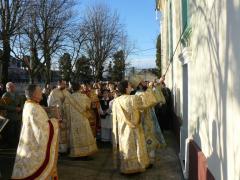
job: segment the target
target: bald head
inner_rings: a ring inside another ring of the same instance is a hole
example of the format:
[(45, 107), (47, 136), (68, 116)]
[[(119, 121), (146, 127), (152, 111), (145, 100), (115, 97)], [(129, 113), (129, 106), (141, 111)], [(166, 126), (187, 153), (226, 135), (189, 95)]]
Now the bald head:
[(12, 93), (16, 91), (16, 87), (14, 83), (10, 82), (9, 81), (6, 85), (6, 88), (7, 92), (12, 92)]

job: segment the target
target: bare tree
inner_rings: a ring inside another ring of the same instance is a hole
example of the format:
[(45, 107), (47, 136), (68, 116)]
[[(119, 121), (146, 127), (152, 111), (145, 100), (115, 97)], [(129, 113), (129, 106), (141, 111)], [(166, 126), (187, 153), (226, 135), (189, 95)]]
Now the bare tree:
[(133, 55), (133, 53), (136, 48), (134, 43), (129, 41), (129, 39), (126, 33), (123, 33), (121, 37), (120, 45), (119, 50), (120, 51), (124, 52), (123, 53), (123, 56), (125, 64), (125, 69), (129, 67), (128, 66), (130, 65), (130, 62), (127, 62), (128, 58), (132, 53)]
[(26, 0), (1, 0), (0, 3), (0, 23), (1, 27), (0, 34), (0, 38), (2, 42), (2, 46), (3, 52), (2, 51), (1, 61), (0, 65), (2, 65), (2, 67), (0, 67), (1, 81), (5, 85), (8, 80), (8, 70), (10, 58), (11, 48), (11, 38), (16, 35), (19, 30), (20, 28), (21, 30), (24, 15), (28, 6), (28, 1)]
[[(76, 69), (79, 69), (79, 67), (82, 63), (79, 62), (80, 61), (84, 59), (85, 62), (86, 57), (85, 59), (84, 53), (83, 46), (88, 37), (88, 31), (82, 27), (82, 26), (81, 22), (80, 24), (76, 24), (76, 27), (72, 28), (68, 33), (67, 38), (64, 40), (67, 42), (62, 51), (63, 54), (61, 56), (65, 54), (67, 51), (70, 55), (71, 63), (71, 77), (74, 79), (76, 79), (78, 75)], [(85, 63), (83, 63), (83, 64), (87, 64)]]
[(40, 38), (37, 30), (36, 27), (38, 20), (35, 5), (34, 7), (32, 3), (27, 11), (24, 20), (24, 25), (22, 29), (20, 29), (19, 33), (17, 37), (17, 38), (12, 45), (13, 46), (12, 51), (16, 58), (22, 61), (25, 68), (28, 72), (29, 77), (29, 81), (30, 83), (34, 83), (34, 79), (38, 74), (39, 76), (40, 70), (42, 74), (44, 70), (45, 61), (43, 61), (43, 55), (39, 56), (40, 40)]
[(31, 4), (35, 10), (36, 15), (34, 16), (36, 19), (33, 24), (33, 27), (39, 39), (39, 48), (44, 59), (46, 76), (46, 83), (50, 83), (51, 79), (51, 69), (52, 57), (62, 46), (69, 29), (73, 25), (71, 24), (72, 14), (72, 7), (74, 6), (74, 2), (71, 0), (38, 0), (40, 1), (35, 1)]
[(24, 26), (19, 32), (18, 36), (19, 36), (18, 40), (14, 45), (14, 53), (17, 58), (23, 60), (23, 62), (28, 71), (30, 82), (33, 83), (35, 77), (41, 72), (41, 74), (45, 74), (46, 83), (50, 83), (51, 79), (51, 71), (52, 59), (56, 52), (60, 50), (64, 44), (64, 40), (68, 33), (71, 28), (72, 8), (75, 4), (72, 0), (41, 0), (37, 1), (29, 1), (29, 8), (25, 14), (24, 21)]
[(88, 8), (85, 15), (83, 19), (83, 27), (88, 34), (84, 45), (86, 53), (90, 60), (94, 77), (96, 81), (102, 79), (102, 75), (104, 70), (104, 64), (107, 60), (109, 58), (113, 55), (113, 53), (117, 51), (120, 45), (122, 31), (123, 27), (120, 23), (119, 17), (117, 13), (112, 11), (105, 5), (101, 4), (98, 4)]

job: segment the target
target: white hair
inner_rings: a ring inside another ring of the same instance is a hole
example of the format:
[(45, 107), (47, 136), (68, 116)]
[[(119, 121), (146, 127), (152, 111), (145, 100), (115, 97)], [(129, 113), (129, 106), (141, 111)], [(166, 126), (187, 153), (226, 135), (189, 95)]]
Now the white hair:
[(6, 88), (9, 88), (15, 84), (13, 82), (9, 82), (6, 84)]

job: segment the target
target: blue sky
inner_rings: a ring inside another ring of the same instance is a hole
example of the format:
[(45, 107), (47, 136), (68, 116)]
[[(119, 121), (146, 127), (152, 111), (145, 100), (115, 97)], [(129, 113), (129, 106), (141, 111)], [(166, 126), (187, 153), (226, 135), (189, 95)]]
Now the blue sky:
[(130, 41), (134, 42), (136, 49), (134, 55), (129, 56), (129, 61), (132, 66), (139, 68), (150, 68), (155, 67), (155, 56), (156, 52), (155, 48), (156, 44), (156, 40), (159, 33), (159, 20), (160, 19), (156, 20), (155, 6), (155, 0), (79, 0), (79, 2), (81, 9), (87, 6), (95, 3), (99, 3), (103, 2), (103, 3), (108, 5), (112, 10), (116, 10), (119, 13), (122, 23), (125, 24), (125, 28), (128, 34)]

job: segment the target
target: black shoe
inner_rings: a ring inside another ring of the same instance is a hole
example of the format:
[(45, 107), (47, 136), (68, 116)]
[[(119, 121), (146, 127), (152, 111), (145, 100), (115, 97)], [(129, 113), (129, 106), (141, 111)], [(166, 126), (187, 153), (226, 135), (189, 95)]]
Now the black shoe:
[(58, 152), (59, 156), (61, 157), (65, 157), (69, 154), (66, 152)]
[(149, 169), (153, 168), (153, 164), (149, 164), (149, 166), (145, 169)]
[(90, 156), (83, 157), (83, 160), (86, 161), (90, 161), (94, 159), (94, 158)]
[(93, 158), (89, 156), (84, 156), (86, 157), (70, 157), (71, 160), (76, 161), (89, 161), (93, 160)]

